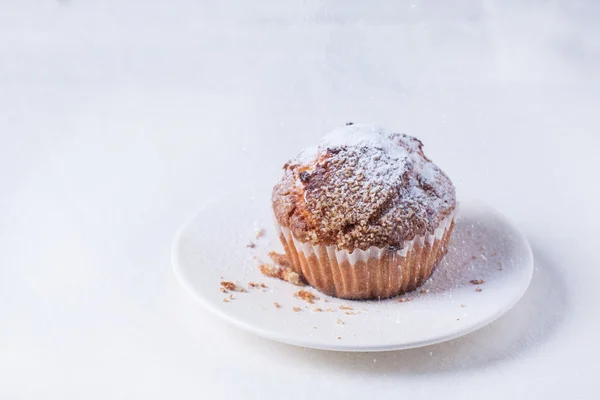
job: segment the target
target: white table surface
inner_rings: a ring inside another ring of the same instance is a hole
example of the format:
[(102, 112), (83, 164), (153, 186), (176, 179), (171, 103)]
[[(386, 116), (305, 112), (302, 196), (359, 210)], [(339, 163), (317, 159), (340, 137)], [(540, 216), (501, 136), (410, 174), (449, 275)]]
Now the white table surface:
[[(595, 369), (600, 355), (600, 265), (598, 258), (600, 143), (600, 1), (586, 1), (316, 2), (232, 2), (162, 1), (0, 1), (0, 398), (78, 399), (149, 398), (206, 399), (404, 398), (548, 398), (595, 399), (600, 385)], [(205, 312), (178, 286), (170, 267), (170, 244), (177, 227), (199, 207), (232, 187), (277, 179), (285, 160), (332, 128), (347, 121), (375, 121), (422, 138), (427, 154), (453, 178), (459, 195), (474, 194), (508, 215), (528, 235), (537, 263), (531, 287), (521, 302), (506, 316), (477, 333), (443, 344), (402, 352), (355, 354), (310, 350), (274, 343), (240, 332)]]

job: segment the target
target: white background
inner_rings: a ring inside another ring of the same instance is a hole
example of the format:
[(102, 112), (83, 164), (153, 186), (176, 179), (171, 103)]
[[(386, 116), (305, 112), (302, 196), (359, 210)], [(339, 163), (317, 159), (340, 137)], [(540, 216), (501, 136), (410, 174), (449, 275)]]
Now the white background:
[[(196, 399), (245, 398), (419, 398), (504, 399), (511, 397), (597, 399), (600, 320), (600, 272), (598, 258), (600, 143), (600, 1), (303, 1), (186, 1), (0, 0), (0, 399), (50, 399), (165, 398)], [(379, 122), (423, 139), (426, 152), (455, 181), (459, 195), (475, 194), (508, 215), (525, 232), (534, 250), (536, 269), (530, 290), (512, 312), (483, 330), (452, 342), (410, 351), (373, 354), (330, 353), (272, 343), (235, 330), (206, 313), (178, 285), (170, 268), (170, 242), (179, 225), (201, 205), (238, 186), (277, 179), (283, 162), (332, 128), (346, 122)]]

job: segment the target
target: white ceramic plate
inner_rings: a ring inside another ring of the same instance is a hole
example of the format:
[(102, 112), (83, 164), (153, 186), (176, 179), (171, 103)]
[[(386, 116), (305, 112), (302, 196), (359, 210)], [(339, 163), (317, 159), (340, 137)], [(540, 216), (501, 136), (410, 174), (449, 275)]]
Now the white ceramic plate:
[[(462, 201), (448, 253), (434, 274), (421, 289), (401, 297), (410, 301), (398, 302), (398, 298), (379, 301), (349, 301), (326, 296), (309, 287), (320, 299), (311, 305), (293, 296), (300, 288), (283, 281), (262, 276), (257, 267), (261, 261), (269, 261), (267, 254), (270, 250), (282, 251), (274, 230), (269, 190), (253, 193), (246, 191), (230, 195), (208, 207), (182, 226), (173, 243), (172, 260), (175, 273), (182, 285), (204, 306), (233, 324), (250, 332), (276, 341), (313, 348), (344, 351), (383, 351), (418, 347), (449, 340), (472, 332), (492, 322), (508, 311), (522, 297), (528, 286), (533, 272), (533, 257), (527, 241), (505, 218), (485, 204), (475, 201)], [(249, 281), (266, 283), (268, 289), (250, 289), (245, 293), (233, 292), (234, 300), (222, 301), (230, 295), (220, 292), (221, 280), (232, 281), (246, 288)], [(265, 228), (265, 236), (256, 239), (256, 231)], [(484, 284), (474, 285), (471, 280), (484, 280)], [(354, 310), (341, 310), (339, 306), (347, 306)], [(246, 247), (251, 242), (256, 244), (255, 248)], [(293, 307), (299, 307), (302, 311), (294, 312)], [(313, 311), (318, 307), (325, 311)]]

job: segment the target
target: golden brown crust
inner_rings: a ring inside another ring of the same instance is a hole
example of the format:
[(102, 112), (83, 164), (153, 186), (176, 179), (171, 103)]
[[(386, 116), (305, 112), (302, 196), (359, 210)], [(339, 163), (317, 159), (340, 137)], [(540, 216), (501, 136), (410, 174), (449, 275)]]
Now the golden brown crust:
[(409, 136), (382, 131), (383, 143), (353, 143), (349, 145), (321, 145), (313, 157), (292, 160), (285, 165), (283, 178), (273, 189), (272, 200), (275, 216), (279, 224), (290, 229), (298, 240), (316, 245), (335, 245), (340, 249), (351, 251), (358, 249), (365, 250), (372, 246), (400, 249), (405, 241), (434, 232), (441, 220), (453, 212), (455, 205), (455, 190), (449, 178), (422, 153), (422, 142)]

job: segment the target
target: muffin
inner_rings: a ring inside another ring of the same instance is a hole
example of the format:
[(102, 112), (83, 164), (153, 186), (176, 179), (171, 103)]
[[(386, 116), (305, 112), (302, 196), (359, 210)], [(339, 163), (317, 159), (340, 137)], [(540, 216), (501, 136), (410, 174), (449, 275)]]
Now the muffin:
[(293, 269), (307, 282), (321, 292), (336, 297), (351, 299), (370, 299), (391, 297), (416, 289), (428, 279), (446, 252), (454, 224), (453, 218), (456, 205), (454, 186), (446, 175), (423, 154), (421, 141), (405, 134), (394, 133), (378, 125), (349, 123), (325, 136), (317, 146), (305, 150), (284, 165), (284, 175), (272, 191), (272, 202), (279, 236)]

